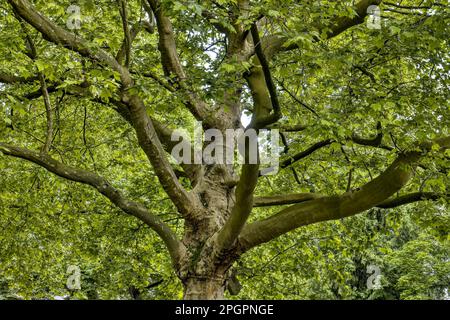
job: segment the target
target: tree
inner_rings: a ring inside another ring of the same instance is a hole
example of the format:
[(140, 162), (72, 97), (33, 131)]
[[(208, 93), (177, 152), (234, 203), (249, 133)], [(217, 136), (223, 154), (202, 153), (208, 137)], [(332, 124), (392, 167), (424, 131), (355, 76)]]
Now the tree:
[[(302, 227), (326, 221), (343, 219), (374, 208), (389, 209), (416, 202), (447, 198), (448, 179), (447, 174), (450, 139), (448, 132), (448, 78), (449, 72), (447, 7), (443, 1), (398, 4), (373, 0), (335, 2), (331, 1), (213, 1), (209, 2), (149, 0), (85, 1), (80, 8), (81, 15), (62, 19), (70, 3), (49, 4), (42, 1), (8, 0), (2, 7), (2, 57), (4, 68), (0, 73), (2, 105), (5, 110), (0, 150), (4, 155), (29, 161), (64, 179), (90, 186), (123, 212), (141, 221), (159, 236), (168, 251), (172, 265), (183, 286), (185, 299), (214, 299), (223, 297), (225, 289), (234, 282), (233, 265), (252, 249)], [(176, 143), (171, 138), (175, 126), (192, 127), (195, 120), (201, 122), (204, 129), (243, 129), (241, 118), (244, 112), (252, 119), (245, 130), (278, 129), (285, 147), (278, 177), (263, 177), (261, 164), (226, 165), (220, 164), (175, 164), (169, 156)], [(182, 230), (175, 229), (145, 202), (149, 191), (165, 191), (173, 206), (175, 219), (183, 221)], [(122, 170), (139, 165), (139, 170), (130, 170), (146, 182), (114, 174), (108, 167), (117, 156), (115, 139), (127, 139), (134, 139), (127, 148), (121, 145), (120, 151), (133, 153)], [(372, 5), (380, 5), (383, 10), (381, 29), (368, 29), (364, 23)], [(88, 131), (88, 114), (96, 114), (97, 130)], [(77, 126), (82, 132), (82, 140), (76, 138)], [(308, 168), (299, 168), (301, 161), (307, 161)]]

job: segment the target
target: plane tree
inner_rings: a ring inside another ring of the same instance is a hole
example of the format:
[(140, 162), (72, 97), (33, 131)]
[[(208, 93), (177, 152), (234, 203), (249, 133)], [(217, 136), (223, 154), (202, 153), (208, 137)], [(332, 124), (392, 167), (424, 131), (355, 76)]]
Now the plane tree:
[[(30, 162), (63, 179), (92, 187), (92, 199), (104, 197), (122, 212), (137, 219), (158, 235), (166, 250), (174, 271), (184, 287), (184, 299), (219, 299), (235, 280), (233, 267), (248, 251), (302, 227), (356, 215), (374, 208), (385, 210), (421, 201), (441, 201), (448, 196), (448, 162), (450, 139), (448, 132), (448, 7), (444, 1), (410, 1), (400, 4), (375, 0), (347, 1), (251, 1), (245, 0), (197, 1), (149, 0), (85, 1), (75, 8), (68, 1), (6, 0), (1, 5), (1, 101), (4, 112), (0, 143), (0, 152), (12, 163), (17, 158)], [(261, 164), (176, 164), (170, 156), (175, 143), (171, 138), (176, 128), (192, 128), (197, 120), (204, 129), (216, 129), (223, 133), (228, 129), (278, 129), (282, 146), (278, 175), (264, 176)], [(164, 218), (149, 198), (162, 192), (170, 203), (173, 219)]]

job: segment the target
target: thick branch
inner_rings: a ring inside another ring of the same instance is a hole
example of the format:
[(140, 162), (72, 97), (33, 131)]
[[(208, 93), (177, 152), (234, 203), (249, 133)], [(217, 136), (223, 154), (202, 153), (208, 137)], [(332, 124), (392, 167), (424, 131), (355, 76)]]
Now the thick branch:
[[(336, 18), (327, 25), (319, 26), (319, 34), (322, 29), (327, 29), (326, 38), (329, 39), (337, 36), (352, 27), (362, 23), (368, 14), (367, 9), (372, 5), (377, 5), (381, 4), (382, 0), (360, 0), (354, 7), (357, 14), (353, 17), (340, 17)], [(263, 45), (266, 55), (269, 60), (280, 51), (287, 51), (297, 49), (298, 45), (294, 43), (288, 46), (284, 46), (285, 43), (291, 39), (289, 37), (277, 35), (269, 36), (263, 39)], [(317, 42), (320, 39), (316, 39)]]
[(172, 24), (168, 17), (164, 13), (159, 0), (147, 0), (156, 18), (159, 35), (159, 50), (161, 53), (162, 64), (164, 69), (165, 75), (169, 77), (176, 76), (180, 80), (187, 78), (180, 62), (177, 50)]
[[(179, 143), (176, 141), (172, 141), (172, 136), (173, 130), (167, 126), (156, 120), (152, 118), (152, 122), (154, 126), (159, 139), (161, 141), (164, 148), (166, 152), (170, 153), (173, 148)], [(197, 183), (203, 166), (196, 164), (186, 164), (182, 163), (181, 166), (189, 179), (190, 179), (193, 186)], [(194, 155), (194, 151), (192, 146), (191, 154)], [(194, 161), (191, 162), (194, 163)]]
[(130, 113), (130, 120), (136, 132), (139, 144), (152, 165), (159, 180), (163, 188), (169, 196), (181, 214), (188, 219), (196, 210), (197, 201), (195, 201), (194, 197), (185, 190), (178, 180), (168, 160), (165, 155), (165, 152), (156, 132), (154, 125), (151, 120), (141, 99), (136, 96), (128, 96), (125, 94), (122, 100), (128, 106)]
[[(124, 94), (123, 101), (129, 108), (132, 123), (137, 133), (139, 144), (146, 154), (154, 169), (164, 189), (170, 197), (180, 212), (185, 215), (189, 215), (192, 210), (192, 199), (180, 184), (171, 167), (166, 157), (160, 141), (159, 141), (153, 125), (149, 117), (146, 112), (146, 109), (141, 99), (137, 96), (127, 96)], [(133, 84), (129, 71), (118, 63), (115, 58), (111, 56), (106, 52), (100, 49), (92, 49), (92, 46), (83, 39), (61, 28), (39, 13), (36, 10), (27, 0), (7, 0), (13, 7), (16, 13), (36, 29), (42, 33), (44, 37), (57, 44), (60, 44), (89, 58), (100, 61), (107, 64), (112, 68), (120, 73), (124, 90), (128, 88)], [(164, 24), (167, 18), (164, 17)]]
[[(66, 94), (78, 97), (86, 98), (94, 102), (111, 107), (111, 103), (113, 109), (126, 121), (133, 127), (131, 116), (131, 113), (127, 105), (120, 101), (112, 99), (110, 99), (108, 103), (98, 98), (92, 97), (88, 88), (90, 84), (86, 83), (81, 85), (72, 85), (65, 88), (65, 92)], [(169, 153), (178, 142), (171, 140), (173, 130), (166, 125), (160, 122), (151, 116), (150, 119), (153, 124), (158, 138), (161, 142), (165, 151)], [(201, 169), (201, 165), (189, 164), (182, 164), (182, 167), (190, 180), (195, 184)], [(25, 95), (25, 98), (30, 99), (34, 99), (40, 97), (42, 94), (42, 90), (41, 90)], [(47, 89), (48, 93), (52, 93), (58, 90), (56, 88), (59, 82), (50, 85)]]
[(185, 105), (186, 105), (193, 116), (199, 121), (203, 121), (212, 128), (220, 120), (213, 117), (208, 107), (190, 85), (186, 83), (187, 76), (181, 64), (177, 49), (172, 23), (169, 18), (166, 16), (160, 1), (158, 0), (147, 0), (156, 19), (159, 37), (159, 43), (158, 48), (161, 54), (161, 60), (165, 76), (169, 78), (176, 88), (180, 90), (186, 97)]
[[(153, 126), (156, 133), (158, 139), (162, 145), (163, 149), (169, 154), (178, 143), (178, 141), (172, 141), (173, 130), (166, 125), (160, 122), (152, 117), (148, 116), (150, 121), (149, 121)], [(191, 181), (192, 185), (195, 185), (198, 181), (200, 173), (201, 175), (202, 166), (194, 163), (192, 160), (192, 164), (181, 164), (182, 169), (183, 167), (184, 172)], [(134, 127), (131, 113), (127, 106), (123, 103), (115, 100), (111, 100), (111, 103), (113, 103), (115, 109), (122, 117), (126, 121), (132, 126)], [(100, 100), (93, 100), (96, 102), (104, 104), (104, 102)], [(191, 154), (194, 155), (194, 151), (192, 150)]]
[(259, 165), (255, 164), (247, 164), (243, 166), (241, 176), (235, 192), (236, 201), (231, 213), (230, 217), (218, 235), (218, 252), (220, 253), (231, 247), (241, 232), (252, 210), (254, 192), (258, 180), (259, 172)]
[(128, 84), (131, 81), (129, 75), (114, 58), (105, 51), (100, 48), (94, 48), (94, 46), (79, 36), (67, 31), (54, 23), (46, 17), (38, 12), (34, 6), (27, 0), (7, 0), (11, 5), (16, 13), (27, 22), (42, 34), (44, 38), (56, 44), (61, 45), (67, 48), (93, 60), (99, 61), (106, 64), (116, 71), (120, 73), (123, 79), (122, 80)]
[[(258, 145), (258, 137), (252, 134), (249, 138), (249, 144), (245, 151), (244, 161), (240, 178), (235, 191), (235, 203), (231, 211), (230, 216), (223, 227), (218, 234), (218, 238), (217, 251), (219, 255), (231, 247), (238, 237), (242, 230), (252, 210), (254, 193), (257, 183), (259, 175), (259, 164), (254, 164), (250, 163), (250, 153), (251, 145)], [(259, 162), (259, 155), (256, 160)]]
[(352, 17), (340, 17), (331, 22), (330, 29), (327, 34), (328, 39), (332, 38), (342, 33), (352, 27), (364, 22), (365, 18), (368, 14), (368, 8), (372, 5), (377, 5), (381, 4), (382, 0), (361, 0), (353, 7), (356, 12), (356, 16)]
[[(413, 174), (413, 170), (417, 162), (427, 152), (410, 152), (405, 154), (400, 155), (394, 163), (375, 179), (363, 186), (358, 191), (352, 192), (348, 192), (342, 195), (319, 198), (294, 205), (283, 210), (277, 214), (267, 219), (255, 222), (248, 225), (243, 229), (239, 238), (240, 252), (244, 252), (258, 245), (269, 241), (275, 238), (299, 227), (312, 224), (323, 221), (340, 219), (357, 214), (381, 204), (405, 186), (409, 181)], [(437, 143), (443, 149), (450, 148), (450, 137), (446, 137), (433, 142), (425, 143), (419, 146), (425, 151), (430, 150), (433, 143)]]
[(59, 176), (69, 180), (89, 185), (93, 187), (110, 200), (114, 204), (128, 214), (136, 217), (145, 223), (156, 232), (164, 241), (170, 253), (174, 264), (177, 265), (182, 246), (171, 229), (158, 217), (150, 213), (142, 204), (126, 199), (122, 193), (111, 185), (106, 179), (91, 172), (81, 169), (68, 166), (56, 160), (45, 154), (41, 155), (35, 152), (0, 142), (0, 152), (7, 155), (27, 160), (36, 164)]
[(258, 28), (255, 22), (251, 27), (251, 32), (255, 49), (256, 54), (261, 65), (263, 72), (265, 81), (270, 95), (271, 103), (273, 111), (273, 116), (270, 121), (273, 123), (279, 120), (282, 116), (281, 108), (279, 102), (278, 97), (277, 90), (272, 77), (269, 64), (265, 56), (261, 46), (261, 40), (260, 40)]

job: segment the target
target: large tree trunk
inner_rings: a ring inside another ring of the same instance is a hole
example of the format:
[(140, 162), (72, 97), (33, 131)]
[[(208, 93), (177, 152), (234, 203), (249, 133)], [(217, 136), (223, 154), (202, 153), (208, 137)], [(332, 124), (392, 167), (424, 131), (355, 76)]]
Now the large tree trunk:
[(234, 203), (233, 186), (229, 186), (228, 182), (234, 174), (232, 168), (222, 165), (207, 166), (203, 177), (195, 187), (202, 205), (197, 214), (192, 217), (190, 221), (185, 221), (185, 227), (183, 241), (186, 251), (182, 254), (177, 273), (184, 286), (184, 300), (211, 300), (224, 299), (224, 293), (232, 264), (235, 260), (235, 255), (233, 249), (221, 254), (217, 253), (218, 234), (229, 216)]
[(193, 278), (189, 278), (184, 286), (184, 300), (219, 300), (224, 299), (225, 281), (217, 279), (205, 278), (206, 279)]

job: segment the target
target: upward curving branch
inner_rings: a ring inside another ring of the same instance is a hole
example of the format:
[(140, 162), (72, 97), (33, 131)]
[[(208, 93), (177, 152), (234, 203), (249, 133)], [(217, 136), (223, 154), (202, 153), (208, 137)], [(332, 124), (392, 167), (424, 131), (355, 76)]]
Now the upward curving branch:
[(139, 144), (149, 160), (164, 189), (171, 199), (181, 214), (187, 217), (191, 215), (195, 210), (195, 203), (194, 198), (181, 186), (165, 154), (164, 150), (142, 100), (138, 95), (128, 95), (127, 91), (133, 84), (133, 80), (128, 69), (122, 66), (115, 58), (105, 51), (99, 48), (93, 49), (92, 45), (82, 38), (72, 33), (67, 31), (55, 24), (36, 10), (27, 0), (8, 0), (17, 15), (26, 21), (43, 35), (44, 38), (56, 44), (61, 45), (90, 59), (99, 61), (109, 66), (120, 74), (122, 83), (122, 101), (128, 108), (131, 122), (136, 132)]
[[(270, 95), (271, 104), (272, 106), (273, 112), (272, 116), (267, 118), (262, 121), (265, 123), (255, 123), (255, 127), (263, 127), (269, 124), (275, 123), (282, 117), (282, 113), (280, 105), (278, 98), (277, 90), (272, 77), (270, 69), (269, 63), (266, 58), (261, 46), (261, 40), (260, 40), (258, 28), (255, 22), (251, 27), (251, 32), (253, 40), (255, 51), (261, 66), (263, 72), (263, 76), (268, 90)], [(257, 120), (257, 116), (253, 119)]]
[(130, 81), (129, 75), (123, 67), (117, 62), (115, 58), (101, 48), (95, 48), (88, 42), (84, 39), (68, 31), (57, 25), (37, 11), (35, 7), (27, 0), (7, 0), (18, 15), (42, 34), (45, 39), (56, 44), (61, 45), (73, 51), (77, 52), (81, 55), (108, 65), (114, 70), (119, 72), (123, 78), (126, 78), (127, 82)]
[(251, 212), (252, 213), (254, 192), (257, 184), (259, 173), (259, 165), (255, 164), (243, 164), (240, 180), (235, 191), (236, 201), (229, 218), (222, 229), (218, 234), (218, 252), (220, 253), (230, 248), (237, 239), (243, 228)]
[(180, 183), (174, 172), (174, 171), (167, 158), (162, 144), (158, 137), (155, 127), (149, 115), (148, 115), (144, 104), (140, 98), (136, 96), (128, 96), (124, 95), (123, 102), (128, 106), (130, 113), (130, 120), (136, 132), (139, 144), (149, 160), (162, 186), (182, 215), (188, 218), (195, 214), (199, 205), (194, 196), (186, 191)]
[(241, 253), (246, 251), (258, 245), (269, 241), (275, 238), (299, 227), (312, 224), (323, 221), (339, 219), (357, 214), (381, 204), (405, 186), (410, 180), (413, 175), (413, 169), (416, 165), (418, 160), (429, 150), (434, 143), (438, 144), (442, 150), (450, 148), (450, 137), (445, 137), (429, 143), (422, 144), (421, 146), (424, 152), (411, 152), (400, 155), (385, 171), (372, 181), (361, 187), (358, 191), (352, 192), (348, 192), (339, 196), (335, 196), (323, 197), (300, 203), (287, 208), (275, 215), (266, 219), (249, 224), (243, 230), (239, 238), (239, 249)]
[(161, 61), (164, 73), (178, 90), (186, 96), (186, 101), (184, 102), (192, 115), (199, 121), (203, 121), (210, 127), (214, 127), (218, 120), (213, 117), (207, 105), (191, 87), (186, 82), (187, 76), (181, 63), (177, 50), (173, 27), (172, 23), (169, 18), (165, 13), (160, 0), (144, 0), (148, 2), (149, 6), (144, 6), (148, 12), (149, 15), (154, 14), (156, 19), (159, 38), (158, 48), (161, 54)]
[(91, 172), (81, 169), (72, 167), (64, 164), (52, 158), (46, 154), (40, 154), (27, 149), (22, 148), (0, 142), (0, 152), (6, 155), (26, 160), (36, 164), (59, 176), (69, 180), (92, 186), (119, 208), (127, 214), (134, 216), (142, 221), (152, 229), (162, 238), (170, 253), (174, 265), (178, 265), (180, 256), (182, 253), (183, 247), (181, 243), (177, 238), (174, 232), (156, 215), (150, 213), (142, 204), (126, 199), (124, 195), (110, 184), (107, 180), (100, 176)]
[(172, 24), (170, 20), (164, 13), (163, 9), (159, 0), (147, 0), (156, 18), (158, 31), (159, 35), (159, 44), (158, 48), (161, 53), (161, 58), (164, 71), (167, 77), (176, 76), (178, 80), (182, 80), (186, 78), (186, 75), (180, 62), (177, 50)]
[[(354, 9), (357, 14), (353, 17), (338, 17), (328, 23), (317, 26), (318, 30), (326, 30), (326, 39), (330, 39), (339, 35), (352, 27), (363, 23), (368, 14), (368, 8), (372, 5), (378, 5), (382, 3), (382, 0), (361, 0), (354, 5)], [(282, 35), (271, 35), (262, 39), (262, 45), (265, 51), (266, 57), (270, 59), (279, 52), (293, 50), (298, 48), (298, 45), (294, 43), (288, 46), (284, 46), (285, 43), (291, 39), (289, 37)], [(316, 39), (318, 42), (320, 39)]]

